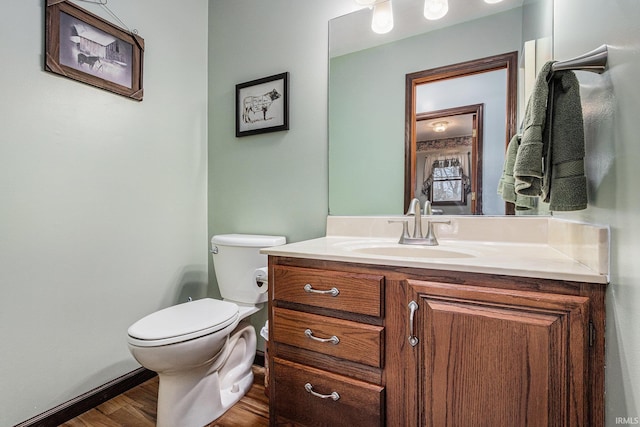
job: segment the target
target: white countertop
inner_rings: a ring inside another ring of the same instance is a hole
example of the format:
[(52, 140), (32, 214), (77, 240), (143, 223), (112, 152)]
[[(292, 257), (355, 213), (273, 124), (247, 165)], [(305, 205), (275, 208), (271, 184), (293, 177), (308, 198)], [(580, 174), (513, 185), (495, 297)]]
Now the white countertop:
[[(498, 220), (494, 217), (442, 217), (438, 219), (451, 219), (451, 225), (438, 225), (439, 247), (426, 247), (398, 244), (399, 230), (396, 223), (391, 231), (380, 232), (390, 217), (344, 217), (329, 217), (326, 237), (309, 240), (263, 249), (264, 254), (280, 256), (371, 264), (492, 274), (604, 284), (608, 283), (608, 227), (543, 218), (525, 219), (510, 218)], [(523, 228), (532, 233), (517, 233), (523, 238), (514, 240), (510, 227)], [(483, 237), (498, 235), (491, 240)], [(393, 233), (397, 233), (397, 237), (388, 237)], [(470, 234), (466, 229), (473, 230)]]

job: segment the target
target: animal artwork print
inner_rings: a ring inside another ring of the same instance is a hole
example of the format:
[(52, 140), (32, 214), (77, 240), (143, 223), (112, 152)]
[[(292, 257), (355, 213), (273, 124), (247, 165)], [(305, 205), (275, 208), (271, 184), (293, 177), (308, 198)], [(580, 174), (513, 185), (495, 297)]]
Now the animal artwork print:
[(79, 66), (85, 64), (87, 64), (90, 69), (96, 68), (96, 64), (101, 64), (100, 57), (98, 56), (92, 56), (86, 55), (82, 53), (78, 53), (77, 57), (77, 61)]
[(244, 123), (253, 123), (259, 120), (268, 120), (267, 116), (267, 112), (274, 101), (282, 96), (274, 89), (271, 91), (259, 96), (246, 96), (243, 100), (243, 106), (242, 119)]

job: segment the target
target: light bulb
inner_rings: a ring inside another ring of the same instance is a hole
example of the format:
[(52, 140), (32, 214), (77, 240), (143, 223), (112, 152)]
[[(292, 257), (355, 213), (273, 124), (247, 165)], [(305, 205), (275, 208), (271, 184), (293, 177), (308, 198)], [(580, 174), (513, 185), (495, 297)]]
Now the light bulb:
[(504, 0), (483, 0), (486, 2), (484, 3), (493, 4), (498, 3)]
[(433, 127), (435, 132), (443, 132), (447, 129), (448, 125), (448, 123), (447, 121), (444, 121), (440, 122), (436, 122), (432, 124)]
[(440, 19), (446, 15), (448, 11), (448, 0), (425, 0), (424, 9), (424, 14), (425, 18), (431, 20), (435, 20)]
[(374, 32), (380, 34), (387, 33), (393, 29), (394, 24), (392, 6), (391, 0), (387, 0), (374, 5), (372, 21), (371, 27)]

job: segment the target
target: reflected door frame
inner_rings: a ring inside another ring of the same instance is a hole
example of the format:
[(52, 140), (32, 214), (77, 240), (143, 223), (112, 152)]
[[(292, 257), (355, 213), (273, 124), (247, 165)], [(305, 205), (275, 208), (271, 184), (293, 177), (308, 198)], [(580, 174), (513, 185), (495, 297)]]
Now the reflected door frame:
[[(416, 109), (417, 87), (423, 84), (497, 70), (506, 69), (507, 76), (506, 107), (505, 152), (509, 142), (517, 130), (517, 63), (518, 53), (515, 51), (497, 55), (407, 74), (405, 82), (405, 171), (404, 212), (408, 209), (416, 183)], [(507, 215), (515, 213), (514, 205), (506, 202), (505, 211)]]
[[(471, 181), (471, 192), (470, 211), (472, 215), (482, 214), (482, 155), (483, 133), (483, 114), (484, 104), (470, 105), (435, 111), (416, 114), (416, 122), (423, 120), (431, 120), (460, 115), (473, 114), (473, 129), (471, 153), (471, 173), (469, 177)], [(415, 175), (413, 180), (414, 186), (416, 182)], [(416, 197), (412, 192), (412, 198)], [(418, 173), (415, 169), (413, 173)], [(416, 160), (417, 158), (417, 149), (416, 151)]]

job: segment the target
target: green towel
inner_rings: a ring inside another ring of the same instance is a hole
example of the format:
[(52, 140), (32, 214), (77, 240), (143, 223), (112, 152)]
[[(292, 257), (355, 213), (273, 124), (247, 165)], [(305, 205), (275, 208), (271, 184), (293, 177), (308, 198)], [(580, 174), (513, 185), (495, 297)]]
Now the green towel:
[(540, 71), (536, 80), (533, 92), (527, 104), (523, 125), (524, 129), (514, 166), (515, 192), (520, 195), (533, 196), (541, 196), (544, 201), (550, 203), (549, 210), (564, 211), (585, 209), (587, 205), (587, 193), (586, 178), (584, 174), (584, 136), (582, 112), (579, 93), (579, 83), (573, 71), (561, 71), (553, 73), (551, 69), (553, 62), (547, 62)]
[(505, 201), (514, 203), (517, 210), (527, 210), (535, 208), (536, 204), (536, 198), (517, 194), (514, 187), (515, 181), (513, 174), (513, 170), (520, 142), (520, 137), (516, 134), (508, 144), (503, 168), (503, 172), (498, 185), (498, 193)]
[(515, 191), (519, 194), (530, 196), (540, 196), (542, 189), (543, 167), (543, 140), (547, 111), (547, 102), (549, 91), (547, 77), (551, 75), (553, 62), (547, 62), (541, 69), (536, 80), (533, 91), (527, 103), (523, 124), (523, 132), (514, 167)]
[(550, 153), (546, 162), (548, 170), (543, 179), (542, 197), (552, 211), (569, 211), (585, 209), (587, 205), (587, 183), (584, 168), (585, 147), (583, 118), (579, 90), (579, 81), (572, 71), (555, 72), (552, 92), (553, 96), (552, 101), (553, 109), (548, 126), (550, 130)]

